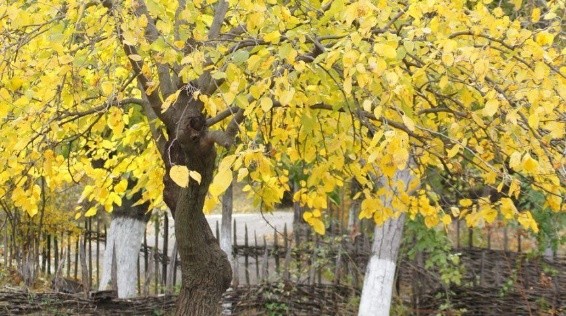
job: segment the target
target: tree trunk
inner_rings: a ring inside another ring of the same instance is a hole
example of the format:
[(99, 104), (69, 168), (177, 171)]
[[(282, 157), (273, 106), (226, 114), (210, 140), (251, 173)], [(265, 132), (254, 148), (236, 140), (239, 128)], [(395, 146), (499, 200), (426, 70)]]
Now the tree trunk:
[(227, 254), (228, 258), (232, 258), (232, 235), (231, 230), (232, 224), (233, 202), (233, 184), (230, 184), (222, 198), (222, 215), (220, 237), (220, 246), (223, 251)]
[(175, 212), (175, 232), (177, 240), (182, 272), (182, 284), (177, 303), (176, 315), (183, 316), (201, 316), (220, 315), (221, 311), (220, 301), (223, 294), (230, 284), (232, 275), (230, 264), (225, 253), (220, 247), (202, 212), (205, 198), (212, 179), (216, 155), (214, 145), (193, 140), (181, 142), (187, 160), (186, 165), (189, 169), (199, 172), (201, 176), (201, 183), (191, 180), (188, 187), (180, 190)]
[[(403, 212), (399, 217), (388, 220), (382, 226), (376, 225), (374, 232), (374, 238), (371, 255), (366, 271), (358, 315), (361, 316), (386, 316), (390, 315), (391, 300), (398, 255), (405, 219), (405, 215)], [(401, 180), (407, 185), (411, 179), (411, 175), (408, 168), (396, 173), (393, 182), (397, 180)], [(384, 206), (391, 207), (391, 198), (384, 200)]]
[[(111, 282), (115, 282), (118, 290), (118, 298), (124, 298), (136, 297), (137, 292), (137, 266), (141, 243), (146, 225), (146, 221), (131, 217), (117, 216), (113, 216), (108, 233), (101, 278), (99, 286), (99, 290), (106, 290)], [(112, 268), (113, 253), (117, 254), (115, 259), (117, 272), (117, 280), (112, 280), (111, 272)]]
[[(144, 204), (135, 206), (132, 205), (141, 198), (141, 193), (136, 193), (129, 199), (124, 198), (120, 207), (116, 207), (113, 212), (110, 227), (108, 231), (102, 269), (101, 280), (98, 289), (103, 290), (109, 288), (111, 281), (113, 285), (112, 288), (118, 288), (118, 298), (126, 298), (135, 297), (137, 293), (137, 267), (141, 244), (146, 225), (149, 219), (148, 205)], [(112, 271), (112, 264), (113, 260), (116, 264), (116, 280), (113, 280)], [(128, 186), (131, 190), (135, 185), (135, 181), (129, 181)]]

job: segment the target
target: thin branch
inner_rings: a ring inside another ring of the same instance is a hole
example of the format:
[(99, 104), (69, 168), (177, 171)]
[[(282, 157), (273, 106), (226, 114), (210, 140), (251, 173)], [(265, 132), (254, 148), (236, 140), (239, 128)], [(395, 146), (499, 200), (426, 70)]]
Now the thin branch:
[(230, 116), (235, 114), (238, 111), (239, 107), (235, 106), (233, 106), (219, 113), (214, 117), (207, 119), (206, 125), (210, 127), (219, 122)]

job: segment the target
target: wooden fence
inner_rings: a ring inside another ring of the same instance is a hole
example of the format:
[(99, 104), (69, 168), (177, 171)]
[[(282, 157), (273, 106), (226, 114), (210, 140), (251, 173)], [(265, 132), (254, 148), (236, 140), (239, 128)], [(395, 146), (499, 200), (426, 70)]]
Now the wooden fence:
[[(280, 230), (273, 228), (273, 234), (260, 236), (233, 220), (233, 245), (235, 284), (249, 285), (275, 279), (281, 279), (308, 284), (329, 282), (340, 284), (346, 278), (356, 289), (361, 287), (361, 278), (370, 249), (370, 238), (362, 232), (371, 231), (371, 227), (362, 227), (358, 230), (363, 233), (353, 236), (340, 225), (330, 226), (328, 236), (321, 237), (312, 233), (310, 229), (302, 229), (302, 233), (292, 232), (286, 225)], [(57, 235), (44, 235), (40, 251), (40, 271), (46, 275), (55, 275), (58, 266), (62, 268), (61, 275), (74, 279), (82, 279), (85, 272), (92, 286), (98, 285), (100, 279), (102, 258), (105, 247), (107, 229), (104, 220), (93, 217), (82, 221), (80, 236), (70, 232), (61, 232)], [(165, 213), (153, 217), (145, 232), (140, 251), (138, 270), (138, 289), (140, 294), (159, 294), (179, 284), (178, 273), (171, 273), (179, 269), (178, 257), (172, 258), (174, 237), (171, 236), (171, 220)], [(478, 247), (492, 249), (523, 251), (526, 243), (529, 248), (533, 242), (526, 240), (520, 231), (510, 231), (506, 228), (484, 232), (480, 235), (472, 230), (468, 230), (455, 223), (452, 237), (455, 249)], [(3, 252), (4, 261), (8, 267), (12, 266), (16, 258), (18, 245), (6, 229), (4, 233)], [(212, 229), (219, 236), (219, 224), (217, 221)], [(82, 247), (86, 256), (82, 265), (80, 255)], [(497, 235), (497, 242), (493, 241), (492, 235)], [(243, 234), (244, 242), (237, 243)], [(332, 277), (323, 278), (323, 273)]]
[[(344, 288), (350, 289), (352, 295), (359, 295), (363, 284), (363, 275), (370, 252), (370, 240), (371, 224), (363, 223), (355, 236), (341, 225), (331, 225), (326, 236), (318, 236), (306, 228), (291, 233), (291, 227), (285, 226), (281, 229), (274, 229), (271, 234), (258, 236), (256, 232), (249, 231), (247, 226), (233, 221), (233, 262), (234, 277), (233, 288), (258, 287), (262, 289), (268, 284), (293, 284), (293, 288), (301, 289), (298, 285), (312, 286), (319, 289), (323, 286), (334, 286), (344, 293)], [(512, 280), (526, 290), (538, 286), (539, 294), (560, 308), (564, 303), (561, 298), (566, 291), (566, 258), (555, 257), (553, 262), (546, 262), (533, 266), (532, 262), (539, 262), (520, 253), (533, 244), (519, 231), (506, 228), (491, 229), (481, 232), (468, 229), (455, 222), (450, 233), (455, 248), (459, 252), (466, 271), (463, 277), (463, 283), (484, 289), (488, 286), (499, 289)], [(101, 266), (107, 231), (103, 219), (89, 218), (81, 224), (81, 234), (77, 235), (70, 232), (44, 236), (39, 250), (40, 256), (38, 268), (45, 277), (52, 278), (58, 272), (70, 280), (84, 280), (80, 284), (93, 289), (97, 288), (101, 275)], [(171, 237), (170, 218), (162, 214), (152, 218), (143, 237), (138, 264), (138, 294), (143, 296), (174, 292), (180, 282), (179, 265)], [(441, 285), (439, 274), (435, 267), (427, 269), (424, 264), (427, 255), (423, 253), (412, 259), (402, 256), (397, 278), (397, 295), (416, 310), (432, 307), (424, 303), (424, 297), (430, 303), (433, 297), (442, 297), (437, 292), (446, 292), (446, 288)], [(17, 244), (6, 230), (3, 239), (3, 260), (10, 268), (17, 259)], [(231, 293), (232, 300), (248, 299), (247, 306), (257, 306), (262, 304), (248, 301), (252, 299), (266, 299), (260, 295), (238, 294), (240, 290)], [(219, 225), (217, 221), (212, 230), (219, 236)], [(556, 273), (549, 277), (549, 267)], [(547, 282), (546, 287), (541, 287), (541, 282)]]

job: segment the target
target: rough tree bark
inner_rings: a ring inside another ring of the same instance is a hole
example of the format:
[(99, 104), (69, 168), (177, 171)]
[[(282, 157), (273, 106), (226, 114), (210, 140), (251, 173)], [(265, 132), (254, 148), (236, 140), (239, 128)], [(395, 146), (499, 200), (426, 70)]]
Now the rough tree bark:
[[(361, 316), (386, 316), (390, 315), (391, 300), (398, 255), (405, 219), (404, 212), (399, 217), (386, 221), (382, 226), (376, 225), (374, 233), (374, 237), (370, 259), (366, 271), (358, 315)], [(406, 187), (411, 179), (411, 171), (407, 168), (398, 172), (395, 175), (393, 181), (402, 180)], [(384, 201), (384, 206), (391, 207), (391, 197)]]
[(202, 102), (193, 99), (190, 92), (180, 94), (174, 106), (184, 107), (182, 115), (174, 129), (168, 127), (170, 135), (174, 135), (172, 139), (168, 144), (171, 159), (167, 165), (167, 169), (176, 164), (187, 166), (189, 170), (196, 171), (202, 176), (200, 184), (192, 179), (187, 188), (180, 188), (173, 183), (167, 175), (164, 180), (165, 186), (164, 198), (167, 204), (174, 211), (175, 230), (182, 271), (182, 284), (177, 304), (176, 315), (219, 315), (221, 311), (220, 298), (231, 283), (232, 271), (228, 259), (225, 253), (220, 247), (203, 213), (204, 201), (216, 167), (216, 150), (213, 142), (222, 142), (217, 139), (213, 141), (213, 135), (206, 130), (206, 121), (202, 113)]
[[(192, 95), (197, 91), (202, 94), (210, 94), (222, 84), (213, 79), (207, 70), (199, 78), (189, 83), (183, 83), (169, 65), (157, 63), (157, 75), (159, 79), (159, 89), (150, 89), (154, 81), (145, 75), (143, 60), (129, 59), (145, 102), (143, 107), (150, 124), (152, 134), (165, 165), (164, 186), (163, 199), (173, 214), (175, 221), (175, 231), (181, 264), (182, 284), (176, 310), (176, 315), (205, 316), (220, 314), (220, 299), (225, 290), (229, 287), (232, 275), (229, 261), (217, 242), (202, 212), (205, 198), (216, 166), (216, 154), (214, 143), (227, 148), (232, 145), (239, 125), (243, 120), (243, 110), (230, 108), (227, 112), (219, 114), (208, 122), (204, 115), (202, 102)], [(187, 166), (189, 170), (198, 172), (201, 176), (200, 184), (192, 179), (187, 188), (178, 187), (170, 177), (169, 173), (173, 165)], [(208, 35), (209, 40), (218, 37), (228, 9), (228, 1), (218, 0), (215, 6), (214, 15)], [(145, 31), (146, 38), (151, 44), (160, 36), (144, 1), (136, 1), (135, 16), (146, 16), (148, 21)], [(138, 55), (137, 47), (129, 44), (123, 39), (121, 28), (117, 25), (116, 29), (126, 56)], [(230, 116), (233, 117), (225, 130), (208, 131), (209, 126)], [(163, 110), (163, 100), (180, 89), (177, 99), (167, 110)], [(113, 15), (114, 1), (105, 0), (101, 2)], [(166, 127), (166, 134), (153, 123), (157, 117)], [(195, 44), (193, 37), (186, 40), (187, 54)], [(186, 2), (182, 1), (179, 6), (181, 10)]]

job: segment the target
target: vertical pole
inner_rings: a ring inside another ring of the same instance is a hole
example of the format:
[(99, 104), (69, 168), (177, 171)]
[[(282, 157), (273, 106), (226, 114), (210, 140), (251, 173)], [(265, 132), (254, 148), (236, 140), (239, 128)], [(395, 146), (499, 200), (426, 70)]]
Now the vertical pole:
[(74, 270), (74, 279), (77, 280), (78, 278), (78, 272), (79, 254), (80, 250), (79, 249), (79, 238), (78, 237), (75, 243), (75, 251)]
[(59, 267), (59, 255), (58, 240), (57, 235), (54, 235), (53, 241), (54, 251), (54, 271), (57, 272), (57, 270)]
[(156, 216), (156, 221), (154, 226), (155, 228), (154, 252), (154, 272), (155, 270), (154, 279), (154, 288), (155, 294), (159, 294), (158, 288), (159, 282), (159, 251), (158, 247), (159, 243), (159, 221), (157, 217)]
[(46, 274), (49, 275), (51, 274), (51, 235), (47, 235), (47, 253), (46, 257), (47, 263), (47, 267)]
[(168, 237), (169, 225), (169, 223), (168, 214), (164, 212), (164, 219), (163, 223), (164, 227), (163, 230), (164, 234), (163, 239), (163, 252), (162, 273), (162, 283), (163, 287), (165, 287), (167, 282), (167, 266), (169, 262), (168, 257), (169, 259), (168, 244), (169, 235)]
[(67, 277), (70, 277), (71, 265), (71, 233), (69, 230), (67, 233), (67, 265), (66, 270), (67, 268), (67, 274), (66, 272)]
[(93, 256), (92, 245), (92, 217), (91, 217), (87, 219), (88, 227), (88, 270), (89, 284), (92, 284), (93, 274), (93, 261), (92, 254)]
[(274, 235), (273, 254), (275, 258), (275, 265), (276, 273), (279, 274), (280, 272), (279, 250), (278, 241), (278, 236), (277, 231), (278, 230), (274, 229)]
[(248, 231), (247, 224), (245, 224), (244, 249), (245, 270), (245, 274), (246, 284), (249, 285), (250, 285), (249, 267), (249, 254)]
[(96, 284), (98, 287), (100, 280), (100, 233), (101, 235), (100, 228), (100, 220), (98, 216), (97, 215), (96, 222)]
[(257, 239), (257, 234), (255, 230), (254, 231), (254, 253), (254, 257), (256, 265), (256, 280), (258, 281), (260, 280), (259, 265), (260, 265), (259, 258), (258, 254), (259, 250)]
[[(144, 230), (143, 248), (144, 256), (144, 288), (148, 289), (147, 288), (146, 284), (147, 284), (149, 280), (147, 280), (148, 272), (149, 261), (148, 254), (147, 236), (147, 232), (148, 231)], [(143, 294), (147, 294), (149, 293), (145, 293)]]

